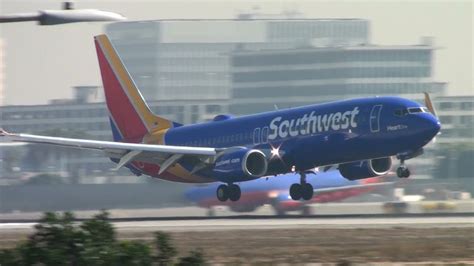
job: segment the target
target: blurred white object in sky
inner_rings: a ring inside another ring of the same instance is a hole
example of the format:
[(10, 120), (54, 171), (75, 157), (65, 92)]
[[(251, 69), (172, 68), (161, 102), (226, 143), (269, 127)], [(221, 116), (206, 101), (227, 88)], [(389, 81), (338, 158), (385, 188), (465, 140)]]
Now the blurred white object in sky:
[(53, 25), (69, 23), (80, 22), (107, 21), (119, 21), (126, 20), (126, 18), (120, 14), (112, 12), (93, 9), (74, 9), (72, 3), (73, 2), (63, 2), (63, 10), (42, 10), (35, 13), (20, 13), (8, 15), (0, 15), (0, 23), (22, 22), (29, 21), (38, 21), (39, 25)]

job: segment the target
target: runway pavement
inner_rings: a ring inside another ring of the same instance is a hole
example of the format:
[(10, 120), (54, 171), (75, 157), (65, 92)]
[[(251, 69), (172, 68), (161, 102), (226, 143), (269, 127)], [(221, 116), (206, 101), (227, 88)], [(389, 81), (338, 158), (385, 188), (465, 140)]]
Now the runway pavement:
[(350, 218), (346, 219), (336, 218), (322, 219), (314, 218), (264, 219), (235, 219), (203, 220), (195, 221), (191, 220), (181, 221), (169, 221), (125, 222), (114, 223), (119, 230), (125, 230), (154, 231), (158, 230), (179, 231), (201, 231), (255, 229), (304, 229), (313, 228), (317, 229), (328, 228), (334, 229), (357, 228), (390, 228), (395, 226), (400, 227), (420, 228), (435, 227), (474, 227), (474, 217), (430, 217), (426, 218)]
[[(372, 228), (392, 228), (396, 227), (409, 228), (466, 228), (470, 227), (474, 228), (474, 217), (470, 216), (428, 217), (376, 217), (369, 216), (365, 217), (335, 218), (319, 218), (315, 217), (297, 218), (261, 218), (249, 219), (248, 217), (227, 219), (223, 218), (217, 219), (201, 219), (171, 220), (143, 221), (113, 222), (115, 227), (120, 231), (131, 231), (144, 232), (161, 230), (168, 231), (205, 231), (228, 230), (287, 229), (339, 229)], [(31, 230), (35, 223), (2, 223), (0, 226), (0, 234), (3, 232), (23, 230)]]
[[(159, 217), (165, 219), (177, 219), (191, 217), (202, 218), (206, 217), (206, 209), (190, 206), (187, 207), (177, 207), (146, 209), (114, 209), (108, 210), (110, 217), (114, 219), (131, 220), (146, 217), (154, 218)], [(320, 216), (330, 216), (347, 215), (352, 216), (363, 215), (383, 215), (385, 211), (381, 202), (372, 202), (368, 203), (335, 203), (315, 204), (311, 205), (311, 210), (313, 214)], [(213, 208), (217, 217), (234, 217), (238, 218), (244, 215), (250, 215), (260, 217), (265, 216), (271, 218), (274, 214), (274, 210), (271, 206), (267, 205), (257, 209), (255, 212), (247, 213), (236, 213), (231, 211), (226, 207), (221, 206)], [(40, 212), (11, 212), (7, 213), (0, 213), (0, 223), (17, 222), (33, 222), (39, 220), (44, 214)], [(474, 213), (474, 200), (467, 201), (450, 201), (454, 208), (447, 210), (440, 210), (445, 212), (454, 214), (459, 213)], [(407, 205), (406, 214), (417, 214), (424, 213), (431, 214), (436, 211), (424, 211), (420, 206), (421, 202), (414, 202)], [(78, 210), (73, 213), (79, 219), (87, 219), (98, 213), (98, 210)], [(290, 212), (289, 215), (299, 215), (301, 212)]]

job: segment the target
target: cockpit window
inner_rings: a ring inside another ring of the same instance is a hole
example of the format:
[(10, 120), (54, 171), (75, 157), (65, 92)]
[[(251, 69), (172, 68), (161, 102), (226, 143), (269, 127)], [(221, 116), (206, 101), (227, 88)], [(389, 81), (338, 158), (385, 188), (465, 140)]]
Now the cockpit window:
[(425, 107), (413, 107), (409, 108), (397, 109), (394, 111), (394, 115), (400, 117), (404, 116), (408, 114), (413, 114), (418, 113), (429, 112), (429, 110)]
[(426, 112), (423, 108), (419, 107), (415, 107), (411, 108), (408, 108), (408, 112), (411, 114), (416, 113)]
[(397, 109), (394, 111), (394, 115), (399, 117), (404, 116), (408, 114), (408, 110), (406, 109)]

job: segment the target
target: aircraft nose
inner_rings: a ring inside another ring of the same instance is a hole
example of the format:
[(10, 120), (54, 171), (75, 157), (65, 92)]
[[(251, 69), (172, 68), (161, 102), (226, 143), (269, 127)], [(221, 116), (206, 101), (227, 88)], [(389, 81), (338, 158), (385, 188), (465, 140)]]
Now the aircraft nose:
[(431, 115), (426, 116), (425, 119), (425, 129), (428, 134), (429, 134), (430, 138), (432, 138), (436, 136), (440, 131), (441, 127), (441, 123), (440, 122), (435, 116), (430, 114)]

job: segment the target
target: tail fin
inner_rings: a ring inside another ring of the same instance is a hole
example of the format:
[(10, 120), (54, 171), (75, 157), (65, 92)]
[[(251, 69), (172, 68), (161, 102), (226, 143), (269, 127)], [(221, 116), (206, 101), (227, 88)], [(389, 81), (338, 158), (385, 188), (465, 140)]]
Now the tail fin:
[(106, 35), (99, 35), (94, 38), (102, 78), (106, 101), (110, 116), (113, 134), (116, 141), (124, 139), (129, 140), (134, 140), (143, 138), (147, 133), (167, 129), (173, 127), (173, 122), (164, 118), (157, 116), (151, 112), (138, 89), (110, 41)]

